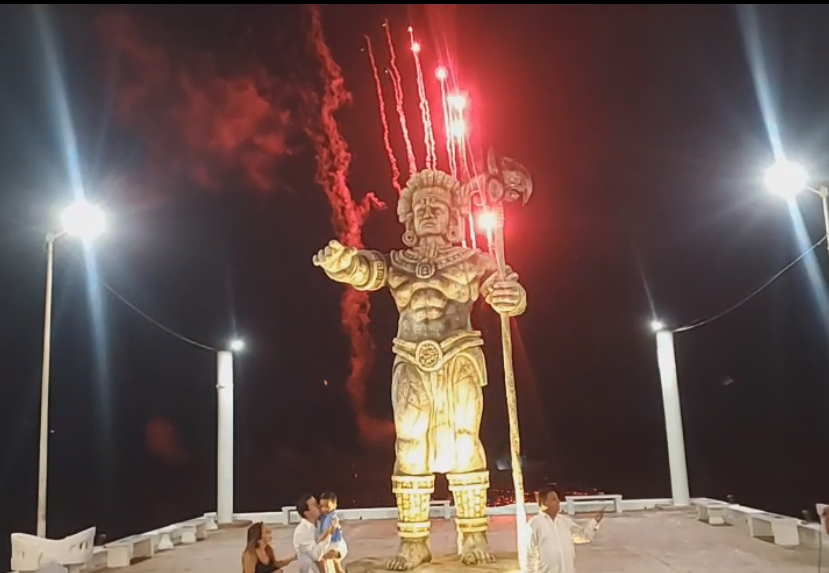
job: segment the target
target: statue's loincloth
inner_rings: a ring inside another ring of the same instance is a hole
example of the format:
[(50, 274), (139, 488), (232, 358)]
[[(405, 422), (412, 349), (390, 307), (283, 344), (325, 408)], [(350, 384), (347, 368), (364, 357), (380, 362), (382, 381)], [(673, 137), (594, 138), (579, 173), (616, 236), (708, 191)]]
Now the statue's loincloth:
[[(458, 433), (456, 418), (459, 414), (464, 420), (471, 417), (465, 412), (458, 413), (456, 409), (481, 408), (480, 398), (473, 403), (457, 404), (458, 392), (457, 383), (464, 379), (472, 378), (480, 387), (487, 384), (485, 359), (481, 347), (483, 343), (480, 331), (471, 331), (456, 334), (440, 342), (429, 340), (416, 343), (394, 338), (392, 351), (396, 355), (395, 366), (402, 362), (410, 364), (416, 368), (423, 391), (427, 394), (430, 407), (430, 415), (427, 445), (428, 464), (432, 472), (445, 473), (454, 471), (457, 447), (472, 447), (472, 444), (459, 444), (457, 439)], [(461, 428), (467, 436), (472, 428)], [(476, 435), (478, 428), (474, 428)]]

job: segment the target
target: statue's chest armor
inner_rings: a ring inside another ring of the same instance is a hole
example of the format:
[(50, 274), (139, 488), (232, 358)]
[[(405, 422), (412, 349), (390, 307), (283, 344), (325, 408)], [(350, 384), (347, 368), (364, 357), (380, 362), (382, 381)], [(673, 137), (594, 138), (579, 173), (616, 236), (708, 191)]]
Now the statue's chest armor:
[(413, 298), (421, 293), (426, 295), (426, 291), (432, 291), (430, 295), (435, 295), (434, 291), (452, 301), (463, 303), (475, 300), (478, 296), (474, 260), (476, 250), (454, 247), (439, 252), (434, 256), (429, 256), (425, 253), (414, 249), (395, 251), (390, 252), (389, 286), (396, 301), (401, 308), (407, 307)]

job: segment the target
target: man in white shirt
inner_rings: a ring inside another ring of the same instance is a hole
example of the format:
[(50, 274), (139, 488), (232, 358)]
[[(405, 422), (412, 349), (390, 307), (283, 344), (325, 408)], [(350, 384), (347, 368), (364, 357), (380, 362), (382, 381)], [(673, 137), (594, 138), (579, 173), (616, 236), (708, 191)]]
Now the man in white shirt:
[(297, 501), (297, 511), (302, 518), (295, 530), (293, 538), (293, 544), (298, 560), (300, 568), (300, 573), (319, 573), (317, 564), (331, 548), (331, 537), (334, 530), (339, 529), (339, 522), (335, 519), (330, 529), (324, 533), (319, 540), (316, 524), (321, 514), (319, 504), (312, 494), (306, 494)]
[(599, 513), (584, 526), (578, 524), (566, 515), (559, 514), (560, 500), (556, 491), (551, 488), (544, 488), (537, 493), (540, 513), (529, 521), (530, 537), (527, 550), (528, 573), (575, 573), (575, 543), (587, 543), (592, 540), (603, 517), (603, 512)]

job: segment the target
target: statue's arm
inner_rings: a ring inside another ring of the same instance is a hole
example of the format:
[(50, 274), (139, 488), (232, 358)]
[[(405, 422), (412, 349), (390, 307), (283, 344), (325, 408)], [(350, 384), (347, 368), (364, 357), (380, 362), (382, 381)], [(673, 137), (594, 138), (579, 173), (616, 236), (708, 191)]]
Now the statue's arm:
[[(480, 278), (481, 282), (480, 293), (487, 300), (495, 284), (502, 281), (500, 275), (495, 257), (488, 253), (481, 252), (478, 256), (478, 267), (481, 273)], [(507, 265), (504, 282), (509, 283), (511, 289), (514, 293), (516, 301), (514, 305), (508, 310), (507, 314), (512, 317), (520, 316), (526, 311), (527, 305), (527, 295), (526, 291), (519, 281), (519, 277), (511, 267)]]
[(376, 291), (387, 285), (389, 264), (387, 256), (379, 252), (370, 250), (359, 250), (354, 255), (349, 266), (344, 270), (336, 273), (325, 271), (327, 276), (333, 280), (342, 283), (347, 284), (360, 291)]

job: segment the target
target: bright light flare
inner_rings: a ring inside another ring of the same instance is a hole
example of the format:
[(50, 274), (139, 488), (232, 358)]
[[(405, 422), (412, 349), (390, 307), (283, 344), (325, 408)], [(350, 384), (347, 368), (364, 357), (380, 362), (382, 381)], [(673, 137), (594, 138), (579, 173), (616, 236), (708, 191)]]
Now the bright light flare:
[(461, 119), (456, 119), (451, 122), (450, 127), (450, 133), (453, 137), (458, 139), (462, 138), (466, 135), (467, 131), (467, 127), (465, 121)]
[(246, 346), (244, 340), (238, 338), (235, 339), (231, 340), (229, 344), (229, 348), (231, 352), (240, 352), (244, 350)]
[(493, 232), (496, 228), (498, 224), (498, 219), (496, 214), (492, 212), (488, 211), (479, 215), (478, 220), (478, 224), (479, 228), (488, 233)]
[(789, 198), (793, 197), (798, 193), (806, 188), (809, 180), (808, 173), (802, 165), (782, 159), (766, 170), (764, 178), (764, 183), (769, 192), (774, 194)]
[(411, 49), (415, 54), (419, 54), (421, 50), (421, 45), (417, 42), (413, 42), (411, 45)]
[(650, 324), (651, 329), (655, 332), (659, 332), (664, 330), (665, 329), (665, 325), (662, 321), (658, 320), (653, 320)]
[(445, 67), (441, 66), (436, 69), (435, 74), (436, 78), (441, 82), (445, 81), (448, 77), (448, 71)]
[(454, 94), (447, 97), (447, 101), (452, 109), (458, 112), (462, 112), (466, 107), (468, 102), (466, 97), (462, 95), (458, 94)]
[(100, 208), (85, 201), (79, 201), (64, 209), (60, 218), (63, 231), (67, 234), (74, 237), (91, 240), (96, 238), (104, 232), (106, 228), (106, 221), (104, 213)]

